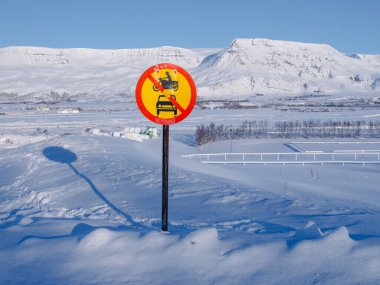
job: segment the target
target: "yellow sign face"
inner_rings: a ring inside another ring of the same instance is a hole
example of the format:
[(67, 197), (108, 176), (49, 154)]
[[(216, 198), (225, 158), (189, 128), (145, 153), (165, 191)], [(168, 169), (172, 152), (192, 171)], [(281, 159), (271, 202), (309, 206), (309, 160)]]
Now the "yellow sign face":
[(159, 64), (148, 69), (140, 78), (136, 88), (136, 100), (139, 107), (143, 114), (149, 119), (154, 122), (165, 125), (177, 123), (189, 115), (194, 106), (196, 98), (196, 91), (194, 82), (188, 73), (180, 67), (172, 64)]

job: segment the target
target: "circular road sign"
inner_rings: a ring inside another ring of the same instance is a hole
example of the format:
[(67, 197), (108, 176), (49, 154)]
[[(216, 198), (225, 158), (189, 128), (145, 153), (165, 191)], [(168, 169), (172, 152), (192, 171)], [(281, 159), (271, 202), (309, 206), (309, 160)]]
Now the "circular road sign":
[(196, 101), (197, 94), (195, 84), (188, 72), (179, 66), (168, 63), (161, 63), (148, 68), (141, 76), (138, 81), (136, 88), (136, 101), (139, 108), (146, 118), (158, 124), (167, 125), (178, 123), (187, 117), (192, 111)]

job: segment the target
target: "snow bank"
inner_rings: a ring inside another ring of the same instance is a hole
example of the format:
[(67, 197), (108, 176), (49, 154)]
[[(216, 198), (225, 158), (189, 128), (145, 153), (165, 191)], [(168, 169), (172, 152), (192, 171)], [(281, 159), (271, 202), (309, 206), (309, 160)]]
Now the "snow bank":
[[(210, 167), (182, 157), (183, 153), (204, 152), (224, 152), (231, 147), (230, 142), (218, 142), (196, 149), (171, 138), (170, 195), (170, 235), (158, 232), (161, 212), (161, 156), (162, 144), (160, 140), (148, 140), (143, 143), (101, 136), (72, 136), (58, 137), (12, 150), (4, 150), (0, 162), (3, 173), (0, 180), (0, 284), (375, 284), (380, 280), (379, 184), (378, 166), (313, 167), (249, 166), (222, 166)], [(289, 151), (282, 141), (262, 140), (233, 141), (233, 150), (252, 152), (276, 152)], [(173, 135), (183, 134), (177, 129), (173, 128)], [(82, 126), (88, 127), (88, 120), (83, 120)], [(323, 144), (320, 150), (327, 150)]]
[(178, 284), (341, 284), (375, 283), (379, 280), (380, 252), (379, 247), (363, 247), (364, 242), (356, 242), (350, 239), (346, 228), (342, 227), (319, 239), (301, 241), (292, 248), (287, 247), (284, 242), (276, 242), (237, 247), (233, 240), (226, 241), (218, 239), (218, 231), (214, 228), (207, 228), (196, 231), (182, 238), (176, 235), (169, 235), (155, 231), (142, 235), (135, 232), (114, 230), (94, 227), (92, 232), (79, 239), (73, 236), (44, 238), (30, 238), (21, 243), (18, 247), (0, 254), (1, 263), (0, 280), (9, 284), (21, 283), (27, 279), (29, 284)]

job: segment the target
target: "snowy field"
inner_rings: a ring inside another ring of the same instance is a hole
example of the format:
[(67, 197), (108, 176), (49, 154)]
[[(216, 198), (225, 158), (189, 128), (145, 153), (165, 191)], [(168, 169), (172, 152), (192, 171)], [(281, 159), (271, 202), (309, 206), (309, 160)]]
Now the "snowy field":
[[(215, 142), (199, 147), (194, 145), (194, 129), (200, 123), (217, 122), (234, 125), (246, 120), (286, 120), (315, 118), (317, 114), (308, 112), (288, 112), (262, 108), (251, 110), (196, 110), (183, 122), (170, 128), (169, 207), (169, 233), (160, 232), (161, 206), (161, 165), (162, 139), (152, 139), (141, 142), (108, 136), (97, 136), (87, 132), (87, 128), (98, 128), (109, 131), (119, 131), (126, 127), (144, 127), (152, 125), (132, 105), (102, 106), (84, 104), (79, 114), (59, 114), (55, 112), (27, 112), (22, 105), (8, 107), (2, 104), (1, 109), (12, 109), (13, 115), (0, 115), (0, 263), (0, 284), (380, 284), (380, 165), (281, 165), (205, 164), (199, 159), (189, 159), (183, 155), (198, 154), (240, 152), (247, 153), (283, 153), (296, 152), (287, 146), (292, 142), (304, 151), (334, 152), (351, 151), (380, 151), (379, 141), (353, 140), (336, 140), (332, 142), (272, 139)], [(376, 118), (380, 113), (377, 108), (351, 111), (324, 113), (322, 119), (353, 119)], [(72, 108), (69, 103), (56, 108)]]

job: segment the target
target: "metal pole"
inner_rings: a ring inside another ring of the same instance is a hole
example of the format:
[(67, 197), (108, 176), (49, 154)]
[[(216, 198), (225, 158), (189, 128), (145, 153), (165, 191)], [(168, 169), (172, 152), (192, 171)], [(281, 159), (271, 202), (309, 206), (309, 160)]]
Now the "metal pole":
[[(232, 138), (233, 140), (232, 133), (232, 127), (230, 130), (231, 141), (230, 144), (230, 156), (232, 152)], [(230, 158), (231, 160), (231, 157)]]
[(169, 160), (168, 162), (169, 154), (169, 125), (163, 125), (163, 146), (162, 167), (162, 228), (161, 226), (162, 231), (168, 231), (168, 168)]

